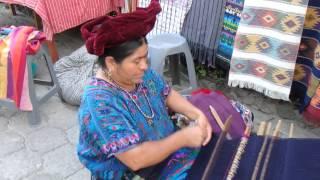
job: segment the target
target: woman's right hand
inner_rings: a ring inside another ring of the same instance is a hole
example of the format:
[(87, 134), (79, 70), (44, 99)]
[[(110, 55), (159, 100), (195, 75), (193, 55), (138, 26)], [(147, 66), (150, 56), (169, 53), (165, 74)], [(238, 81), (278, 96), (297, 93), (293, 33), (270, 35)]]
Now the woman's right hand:
[(189, 126), (184, 128), (180, 130), (182, 134), (183, 141), (185, 141), (185, 146), (188, 147), (200, 147), (206, 138), (207, 133), (206, 133), (204, 129), (202, 129), (199, 125), (195, 125), (193, 126)]

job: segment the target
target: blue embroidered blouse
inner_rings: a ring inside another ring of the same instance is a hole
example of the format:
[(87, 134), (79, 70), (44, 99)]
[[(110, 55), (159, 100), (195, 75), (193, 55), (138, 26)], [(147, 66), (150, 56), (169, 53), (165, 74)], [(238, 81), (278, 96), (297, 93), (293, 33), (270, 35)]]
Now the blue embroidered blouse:
[[(79, 112), (80, 136), (77, 150), (80, 161), (90, 170), (93, 176), (103, 179), (120, 179), (128, 168), (113, 155), (128, 150), (145, 141), (158, 140), (166, 137), (174, 132), (174, 127), (172, 122), (168, 115), (165, 103), (166, 98), (170, 91), (168, 84), (157, 74), (149, 68), (145, 73), (142, 83), (137, 86), (136, 90), (132, 91), (131, 95), (138, 105), (146, 115), (152, 115), (151, 111), (144, 93), (146, 93), (154, 113), (153, 124), (151, 127), (145, 118), (127, 94), (111, 84), (101, 79), (93, 78), (91, 80), (85, 88)], [(166, 167), (163, 170), (159, 179), (176, 178), (182, 178), (186, 176), (186, 171), (190, 168), (198, 153), (196, 149), (183, 148), (171, 155)]]

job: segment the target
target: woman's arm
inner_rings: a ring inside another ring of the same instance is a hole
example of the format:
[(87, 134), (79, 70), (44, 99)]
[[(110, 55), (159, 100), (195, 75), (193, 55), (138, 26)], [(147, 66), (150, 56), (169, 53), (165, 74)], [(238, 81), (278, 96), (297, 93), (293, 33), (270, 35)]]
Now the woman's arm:
[(204, 130), (206, 135), (206, 139), (202, 145), (206, 145), (210, 140), (212, 135), (212, 128), (206, 117), (201, 110), (196, 107), (193, 105), (177, 92), (174, 90), (172, 88), (167, 98), (166, 105), (173, 111), (182, 114), (186, 116), (190, 119), (195, 120), (199, 123), (200, 127)]
[(166, 105), (173, 111), (182, 114), (188, 117), (189, 119), (196, 120), (201, 113), (201, 111), (197, 108), (194, 106), (176, 91), (172, 89), (171, 90), (167, 98)]
[(191, 127), (188, 127), (178, 131), (163, 139), (156, 141), (148, 141), (141, 144), (129, 150), (115, 155), (117, 159), (118, 159), (127, 166), (134, 171), (157, 164), (164, 160), (171, 154), (179, 149), (183, 147), (200, 147), (205, 137), (202, 130), (199, 126), (195, 126)]

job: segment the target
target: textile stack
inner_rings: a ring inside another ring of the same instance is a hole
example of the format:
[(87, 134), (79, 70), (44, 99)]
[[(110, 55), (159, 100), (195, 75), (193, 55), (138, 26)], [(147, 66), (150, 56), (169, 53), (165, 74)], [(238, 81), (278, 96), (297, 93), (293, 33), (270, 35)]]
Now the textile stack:
[(33, 109), (29, 93), (29, 88), (28, 77), (33, 75), (28, 73), (28, 68), (27, 55), (33, 55), (37, 53), (40, 48), (41, 44), (45, 39), (44, 33), (37, 30), (33, 27), (29, 26), (20, 26), (18, 27), (12, 26), (8, 27), (1, 27), (0, 30), (0, 99), (9, 99), (14, 101), (17, 108), (24, 111), (32, 111)]

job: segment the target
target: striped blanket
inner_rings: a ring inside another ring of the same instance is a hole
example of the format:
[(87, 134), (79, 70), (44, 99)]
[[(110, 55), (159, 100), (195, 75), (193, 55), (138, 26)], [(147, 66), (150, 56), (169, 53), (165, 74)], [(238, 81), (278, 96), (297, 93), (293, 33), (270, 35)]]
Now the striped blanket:
[(240, 22), (241, 14), (243, 8), (244, 0), (227, 0), (226, 2), (224, 16), (223, 25), (220, 36), (219, 43), (217, 51), (217, 55), (229, 61), (231, 60), (231, 58), (233, 50), (234, 39), (236, 34), (239, 22)]
[(32, 27), (27, 26), (23, 26), (17, 27), (12, 26), (7, 28), (0, 28), (0, 91), (0, 99), (10, 99), (14, 101), (17, 107), (21, 110), (28, 111), (32, 111), (32, 106), (29, 95), (28, 78), (28, 65), (25, 57), (29, 54), (35, 54), (40, 47), (41, 43), (45, 38), (44, 33), (37, 31)]
[(112, 11), (117, 11), (119, 7), (124, 7), (124, 0), (1, 0), (1, 2), (12, 4), (16, 4), (28, 7), (37, 13), (41, 17), (43, 26), (43, 30), (48, 40), (52, 40), (54, 34), (65, 31), (66, 30), (80, 25), (87, 21), (104, 15)]
[(308, 0), (246, 0), (244, 4), (242, 15), (235, 39), (234, 48), (231, 60), (228, 85), (233, 86), (239, 86), (253, 89), (275, 99), (289, 100), (289, 97), (297, 55), (300, 43), (307, 6)]

